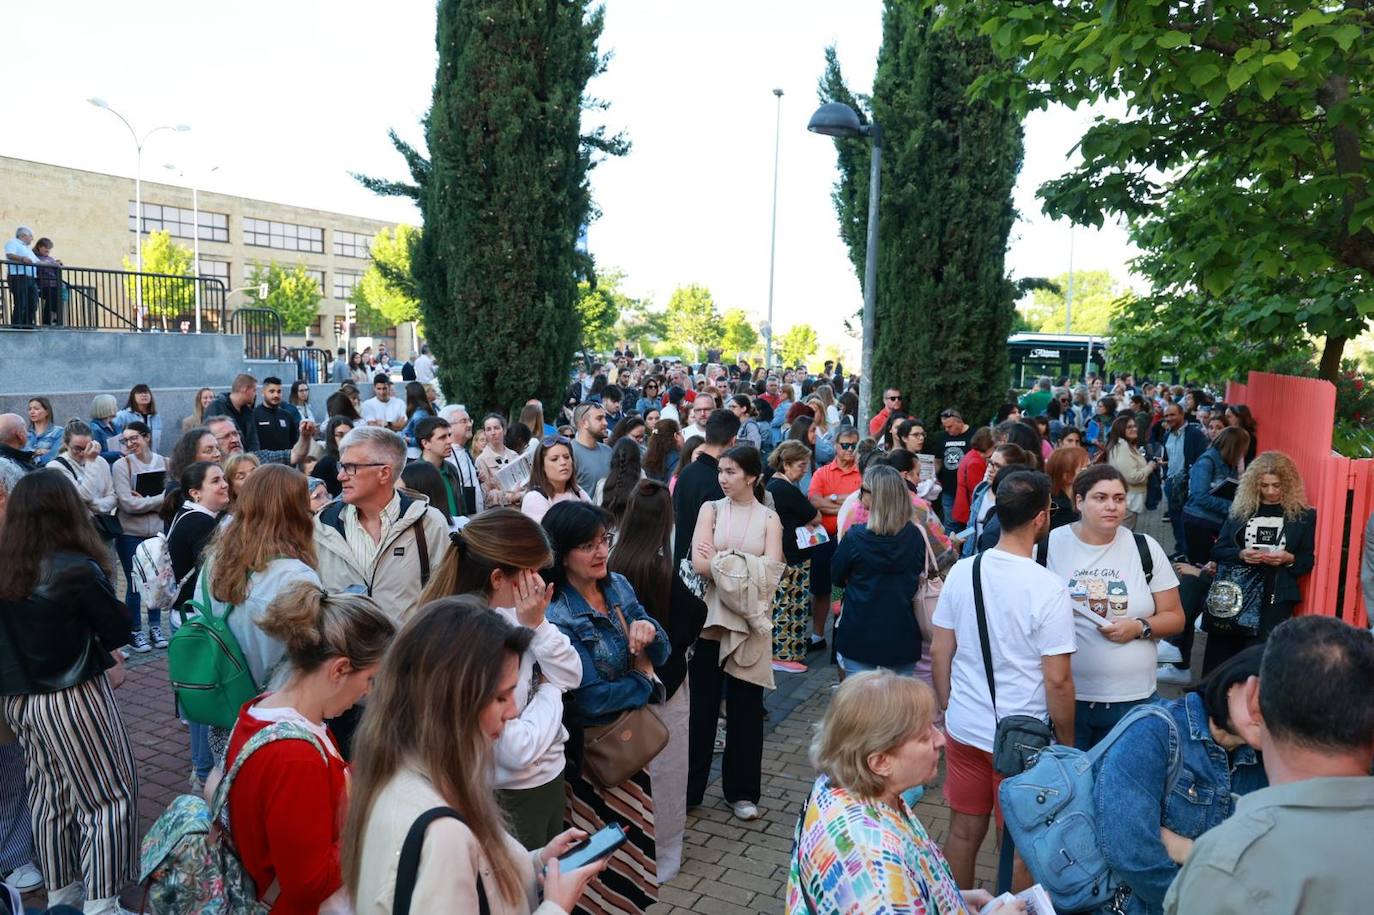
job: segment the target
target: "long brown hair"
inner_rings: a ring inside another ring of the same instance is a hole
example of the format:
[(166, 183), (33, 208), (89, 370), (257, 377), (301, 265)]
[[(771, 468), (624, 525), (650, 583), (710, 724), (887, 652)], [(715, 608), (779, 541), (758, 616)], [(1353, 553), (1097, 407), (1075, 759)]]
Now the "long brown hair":
[(665, 475), (668, 455), (677, 453), (676, 437), (680, 429), (679, 423), (671, 419), (660, 419), (649, 433), (647, 447), (642, 463), (643, 469), (649, 474), (660, 477)]
[(507, 663), (527, 650), (534, 633), (488, 610), (483, 599), (469, 594), (425, 603), (402, 629), (381, 664), (356, 736), (351, 797), (343, 836), (341, 862), (348, 893), (356, 900), (363, 863), (363, 839), (379, 793), (408, 765), (425, 775), (446, 804), (460, 811), (489, 862), (499, 894), (511, 904), (524, 896), (516, 863), (507, 851), (503, 831), (506, 822), (491, 785), (492, 743), (477, 724), (480, 713), (496, 697)]
[(492, 573), (497, 570), (510, 577), (524, 569), (543, 569), (553, 564), (553, 553), (543, 528), (531, 518), (515, 508), (491, 508), (475, 516), (461, 530), (450, 535), (450, 546), (420, 598), (420, 605), (449, 596), (464, 594), (478, 594), (486, 600), (490, 595)]
[(211, 592), (216, 599), (232, 604), (240, 604), (247, 596), (249, 575), (265, 569), (272, 560), (285, 557), (297, 559), (313, 568), (317, 567), (313, 523), (306, 477), (298, 471), (284, 465), (270, 464), (259, 468), (249, 477), (237, 499), (232, 521), (217, 533), (211, 547), (213, 554)]
[(1212, 446), (1230, 468), (1237, 468), (1244, 458), (1250, 443), (1250, 434), (1244, 429), (1240, 427), (1227, 427), (1221, 431), (1213, 441)]
[(90, 513), (71, 483), (62, 472), (49, 467), (22, 476), (7, 495), (3, 526), (0, 530), (0, 542), (5, 546), (7, 574), (0, 577), (0, 599), (19, 600), (27, 596), (37, 582), (42, 565), (53, 553), (64, 551), (84, 554), (97, 563), (108, 577), (110, 572), (107, 549), (90, 520)]
[(625, 576), (650, 615), (664, 625), (668, 622), (670, 588), (673, 574), (671, 540), (674, 524), (672, 500), (667, 485), (652, 479), (641, 479), (632, 491), (608, 560), (608, 568)]
[(564, 447), (568, 450), (572, 469), (565, 492), (575, 495), (582, 494), (577, 482), (577, 472), (576, 459), (571, 440), (558, 435), (549, 445), (550, 438), (542, 439), (533, 453), (530, 477), (526, 487), (526, 492), (536, 492), (551, 500), (556, 496), (544, 467), (545, 456), (550, 449), (556, 447)]

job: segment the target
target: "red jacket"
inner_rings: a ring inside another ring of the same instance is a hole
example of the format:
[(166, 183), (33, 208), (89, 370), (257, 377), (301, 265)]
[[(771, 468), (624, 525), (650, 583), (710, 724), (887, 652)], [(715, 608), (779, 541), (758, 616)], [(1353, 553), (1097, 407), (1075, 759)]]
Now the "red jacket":
[(968, 525), (973, 492), (977, 485), (984, 480), (988, 462), (981, 452), (971, 448), (961, 460), (957, 473), (957, 486), (953, 511), (953, 520), (963, 527)]
[[(320, 905), (342, 886), (340, 843), (347, 796), (346, 764), (331, 752), (327, 766), (314, 746), (302, 740), (280, 740), (262, 748), (243, 765), (232, 787), (228, 804), (232, 840), (249, 875), (262, 894), (276, 881), (280, 883), (280, 895), (270, 910), (271, 915), (317, 915)], [(248, 704), (241, 712), (225, 756), (230, 765), (249, 738), (272, 723), (250, 716)]]
[(875, 437), (880, 434), (891, 412), (890, 408), (884, 406), (875, 416), (871, 418), (869, 425), (869, 435)]

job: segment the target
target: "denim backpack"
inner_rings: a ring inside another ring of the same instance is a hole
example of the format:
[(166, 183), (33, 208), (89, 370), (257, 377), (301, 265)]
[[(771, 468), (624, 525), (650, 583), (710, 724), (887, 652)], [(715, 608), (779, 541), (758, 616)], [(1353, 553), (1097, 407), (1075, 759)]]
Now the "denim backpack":
[(292, 739), (309, 741), (320, 753), (323, 761), (328, 766), (327, 752), (316, 735), (295, 722), (281, 721), (264, 728), (247, 741), (217, 788), (211, 803), (196, 795), (179, 795), (149, 830), (141, 845), (140, 882), (145, 886), (145, 901), (151, 901), (156, 912), (180, 915), (267, 915), (279, 891), (276, 883), (259, 893), (222, 828), (221, 814), (228, 801), (229, 790), (241, 767), (254, 752), (275, 741)]
[(1112, 902), (1117, 886), (1103, 853), (1093, 797), (1097, 762), (1129, 726), (1147, 716), (1155, 716), (1167, 721), (1175, 749), (1170, 758), (1164, 796), (1168, 797), (1179, 775), (1182, 762), (1176, 724), (1168, 711), (1159, 705), (1149, 704), (1132, 708), (1100, 742), (1087, 752), (1058, 744), (1043, 748), (1031, 769), (1002, 781), (999, 794), (1005, 825), (1031, 874), (1048, 892), (1057, 911), (1093, 910)]

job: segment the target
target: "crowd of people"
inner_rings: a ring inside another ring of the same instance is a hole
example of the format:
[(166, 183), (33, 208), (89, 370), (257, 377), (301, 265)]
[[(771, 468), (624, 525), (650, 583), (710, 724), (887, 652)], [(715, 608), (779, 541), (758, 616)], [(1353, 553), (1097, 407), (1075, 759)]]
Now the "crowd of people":
[[(341, 351), (330, 376), (339, 386), (317, 413), (306, 382), (238, 375), (225, 391), (202, 388), (180, 430), (163, 429), (154, 392), (142, 384), (61, 425), (46, 397), (32, 397), (27, 418), (0, 414), (0, 537), (14, 558), (0, 590), (0, 695), (15, 741), (0, 746), (0, 865), (23, 890), (46, 886), (49, 903), (119, 914), (118, 892), (135, 877), (139, 780), (115, 699), (129, 653), (169, 648), (192, 790), (222, 799), (235, 855), (271, 913), (508, 912), (645, 912), (683, 865), (687, 811), (704, 804), (716, 757), (730, 815), (745, 823), (763, 815), (764, 695), (782, 678), (833, 662), (840, 682), (810, 749), (819, 775), (798, 820), (785, 906), (789, 913), (913, 911), (1008, 913), (1026, 909), (975, 887), (974, 862), (1009, 786), (1050, 742), (1093, 754), (1101, 846), (1113, 872), (1111, 911), (1347, 911), (1356, 897), (1354, 837), (1374, 823), (1374, 646), (1368, 633), (1328, 619), (1293, 618), (1314, 556), (1315, 517), (1291, 458), (1257, 449), (1255, 416), (1195, 389), (1091, 378), (1080, 386), (1045, 379), (982, 423), (950, 405), (932, 426), (908, 413), (899, 387), (882, 391), (882, 409), (859, 428), (857, 379), (830, 363), (819, 374), (617, 357), (578, 373), (560, 401), (477, 415), (440, 397), (425, 348), (398, 392), (385, 359), (364, 364)], [(213, 708), (177, 677), (177, 645), (209, 627), (233, 651), (239, 700)], [(941, 847), (912, 812), (921, 790), (936, 779), (943, 752), (951, 825)], [(610, 825), (624, 837), (609, 855), (562, 873), (559, 857)], [(1308, 888), (1301, 891), (1267, 857), (1300, 842)], [(1163, 503), (1175, 534), (1173, 554), (1137, 526)], [(1013, 888), (1048, 879), (1018, 855)], [(1197, 628), (1207, 633), (1200, 679), (1190, 669)], [(1156, 690), (1160, 681), (1193, 687), (1167, 703)]]

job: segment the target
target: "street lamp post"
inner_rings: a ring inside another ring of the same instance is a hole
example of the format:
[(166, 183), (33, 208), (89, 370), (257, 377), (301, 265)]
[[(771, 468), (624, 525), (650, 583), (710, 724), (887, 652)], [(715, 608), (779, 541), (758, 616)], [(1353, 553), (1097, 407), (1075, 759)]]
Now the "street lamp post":
[(862, 322), (862, 343), (859, 415), (859, 429), (865, 431), (871, 408), (873, 350), (875, 339), (875, 321), (879, 233), (878, 210), (880, 190), (882, 149), (882, 129), (877, 123), (862, 124), (856, 112), (844, 103), (832, 102), (819, 107), (808, 122), (808, 130), (814, 133), (841, 138), (867, 137), (871, 142), (871, 158)]
[(776, 110), (774, 175), (770, 243), (769, 278), (767, 313), (766, 351), (765, 362), (766, 374), (772, 371), (773, 361), (773, 310), (778, 192), (779, 180), (780, 125), (782, 97), (784, 93), (780, 87), (772, 90), (777, 100)]
[[(144, 145), (153, 134), (163, 130), (182, 132), (190, 130), (189, 126), (184, 124), (164, 125), (151, 129), (140, 138), (131, 123), (125, 117), (115, 110), (103, 98), (91, 97), (87, 101), (94, 106), (108, 111), (119, 119), (129, 131), (136, 147), (135, 212), (135, 241), (136, 269), (138, 273), (142, 274), (142, 234), (143, 216), (141, 206), (141, 159)], [(137, 328), (143, 330), (143, 288), (142, 276), (136, 278)]]
[[(201, 333), (201, 318), (202, 310), (201, 287), (201, 276), (199, 254), (198, 188), (200, 181), (192, 180), (193, 215), (193, 284), (195, 300), (195, 330), (197, 334)], [(177, 168), (175, 164), (165, 164), (164, 168), (174, 172), (180, 177), (186, 177), (186, 172)], [(207, 170), (201, 177), (202, 181), (220, 168), (216, 165)]]

